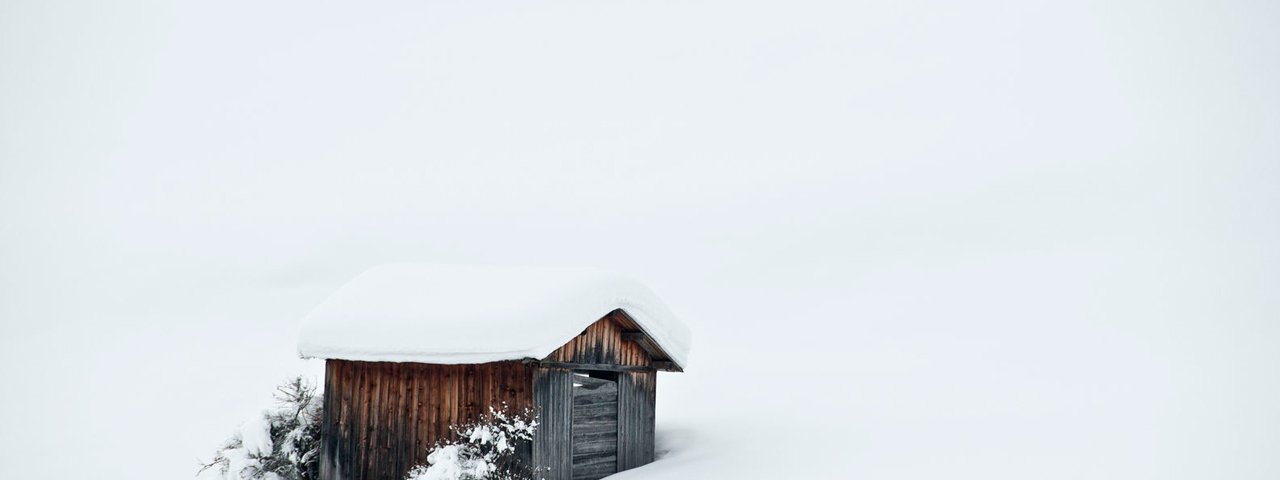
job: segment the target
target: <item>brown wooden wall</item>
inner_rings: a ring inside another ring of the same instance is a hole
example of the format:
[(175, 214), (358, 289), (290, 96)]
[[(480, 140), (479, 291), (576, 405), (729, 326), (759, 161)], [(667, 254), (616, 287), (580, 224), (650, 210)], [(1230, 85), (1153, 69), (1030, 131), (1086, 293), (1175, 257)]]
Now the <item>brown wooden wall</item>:
[(518, 361), (465, 365), (437, 365), (431, 364), (327, 360), (320, 468), (320, 478), (328, 480), (402, 480), (413, 466), (425, 463), (431, 448), (437, 441), (453, 438), (449, 426), (477, 420), (488, 408), (506, 402), (510, 407), (521, 410), (533, 407), (532, 367)]
[(608, 364), (632, 366), (651, 366), (650, 356), (638, 344), (623, 339), (624, 325), (633, 323), (623, 312), (614, 311), (591, 325), (580, 335), (570, 340), (563, 346), (542, 360), (546, 361), (585, 364)]

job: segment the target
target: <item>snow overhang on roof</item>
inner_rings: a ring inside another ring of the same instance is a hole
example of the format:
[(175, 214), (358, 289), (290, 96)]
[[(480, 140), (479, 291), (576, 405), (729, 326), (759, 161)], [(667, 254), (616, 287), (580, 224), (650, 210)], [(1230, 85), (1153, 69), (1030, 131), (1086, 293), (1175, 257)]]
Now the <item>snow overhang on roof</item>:
[(622, 309), (681, 370), (686, 366), (692, 333), (647, 287), (630, 278), (602, 270), (579, 268), (539, 268), (443, 265), (424, 263), (401, 263), (378, 266), (362, 273), (335, 292), (304, 318), (298, 342), (299, 353), (305, 358), (460, 364), (526, 359), (542, 359), (582, 332), (585, 328), (616, 309)]

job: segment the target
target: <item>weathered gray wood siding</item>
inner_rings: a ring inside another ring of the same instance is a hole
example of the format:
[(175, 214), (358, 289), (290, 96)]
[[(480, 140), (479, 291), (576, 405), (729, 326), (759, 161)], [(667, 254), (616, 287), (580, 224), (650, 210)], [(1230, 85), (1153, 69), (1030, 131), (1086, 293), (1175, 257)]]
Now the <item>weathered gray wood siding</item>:
[(539, 414), (539, 426), (535, 434), (532, 450), (533, 464), (543, 470), (542, 478), (549, 480), (572, 480), (572, 432), (571, 428), (572, 416), (573, 375), (571, 370), (559, 368), (536, 368), (533, 375), (533, 395), (535, 407)]
[(630, 371), (619, 373), (618, 418), (618, 470), (622, 471), (650, 463), (654, 460), (655, 446), (656, 371)]
[(533, 456), (535, 464), (553, 468), (546, 476), (547, 480), (573, 480), (573, 446), (569, 441), (575, 437), (584, 438), (573, 433), (573, 370), (563, 364), (598, 365), (612, 365), (641, 368), (617, 372), (594, 372), (586, 368), (582, 372), (617, 379), (617, 431), (616, 472), (651, 463), (654, 458), (656, 383), (656, 372), (652, 367), (652, 358), (639, 344), (623, 337), (635, 325), (621, 311), (615, 311), (593, 324), (543, 360), (556, 363), (557, 367), (542, 366), (535, 372), (534, 403), (542, 412), (541, 427), (535, 439)]
[(573, 480), (597, 480), (611, 474), (618, 472), (618, 385), (615, 375), (610, 374), (602, 378), (574, 375), (574, 388), (572, 429), (572, 456)]

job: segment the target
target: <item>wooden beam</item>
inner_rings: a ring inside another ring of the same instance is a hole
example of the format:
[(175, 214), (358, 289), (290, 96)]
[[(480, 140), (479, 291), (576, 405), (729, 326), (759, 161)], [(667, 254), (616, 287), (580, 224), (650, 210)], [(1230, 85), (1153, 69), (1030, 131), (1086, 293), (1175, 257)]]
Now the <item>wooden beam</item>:
[(590, 364), (578, 363), (558, 362), (531, 360), (525, 360), (529, 363), (539, 366), (553, 368), (559, 368), (577, 370), (590, 370), (619, 372), (634, 371), (653, 371), (655, 367), (645, 366), (638, 366), (607, 364)]
[(613, 320), (623, 327), (626, 330), (631, 331), (640, 330), (641, 328), (623, 309), (615, 309), (607, 315), (613, 318)]
[(623, 309), (616, 309), (609, 314), (615, 321), (624, 328), (622, 335), (624, 340), (635, 342), (648, 354), (657, 370), (676, 372), (683, 372), (682, 368), (672, 362), (670, 356), (646, 333), (640, 327)]
[(663, 371), (676, 372), (683, 372), (683, 369), (672, 361), (653, 361), (652, 364), (654, 369)]

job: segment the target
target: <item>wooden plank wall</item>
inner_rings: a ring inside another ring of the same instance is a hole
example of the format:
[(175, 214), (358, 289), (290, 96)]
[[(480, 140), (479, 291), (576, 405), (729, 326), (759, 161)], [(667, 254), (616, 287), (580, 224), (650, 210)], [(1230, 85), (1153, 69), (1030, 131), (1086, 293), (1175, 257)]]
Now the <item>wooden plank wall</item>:
[[(514, 408), (538, 407), (540, 427), (530, 450), (521, 450), (521, 457), (553, 469), (544, 476), (549, 480), (572, 479), (572, 370), (558, 367), (533, 366), (520, 362), (454, 365), (329, 360), (326, 365), (325, 391), (320, 468), (321, 480), (402, 480), (411, 467), (422, 463), (436, 441), (452, 438), (448, 426), (475, 420), (489, 408), (504, 401)], [(618, 467), (622, 470), (652, 462), (653, 454), (656, 372), (650, 370), (619, 372)], [(622, 333), (637, 328), (625, 314), (617, 310), (593, 324), (543, 360), (566, 363), (652, 367), (652, 359), (637, 343), (624, 339)]]
[(591, 325), (582, 333), (543, 359), (544, 361), (586, 364), (610, 364), (632, 366), (651, 366), (651, 358), (636, 342), (626, 341), (622, 338), (623, 323), (633, 323), (620, 311), (614, 311)]
[(533, 377), (533, 387), (534, 403), (539, 411), (539, 426), (535, 434), (532, 451), (532, 459), (534, 465), (547, 470), (542, 472), (544, 480), (572, 480), (572, 432), (571, 428), (572, 416), (573, 377), (572, 370), (558, 368), (543, 368), (535, 369)]
[(573, 480), (596, 480), (618, 471), (618, 398), (619, 392), (616, 378), (610, 379), (575, 375), (574, 380), (572, 423), (572, 456)]
[(438, 441), (454, 437), (448, 427), (476, 420), (491, 407), (505, 402), (516, 410), (533, 407), (532, 377), (534, 369), (521, 362), (501, 362), (467, 365), (437, 365), (406, 363), (327, 360), (326, 370), (320, 470), (321, 480), (402, 480), (413, 466), (424, 463), (431, 447)]
[(654, 460), (655, 442), (656, 371), (630, 371), (619, 373), (618, 436), (618, 467), (620, 471), (644, 465)]
[[(618, 372), (618, 436), (617, 467), (619, 471), (640, 466), (652, 462), (654, 457), (656, 382), (656, 370)], [(535, 375), (535, 393), (535, 403), (542, 412), (542, 426), (534, 443), (534, 461), (554, 469), (546, 475), (547, 480), (572, 479), (572, 472), (556, 473), (556, 469), (564, 469), (572, 465), (572, 449), (553, 444), (555, 438), (572, 438), (572, 371), (562, 368), (540, 367)], [(542, 360), (550, 362), (592, 365), (618, 365), (652, 367), (652, 360), (646, 351), (634, 342), (623, 338), (623, 332), (638, 327), (620, 311), (615, 311), (590, 326), (579, 335)], [(616, 373), (598, 372), (610, 376)]]

